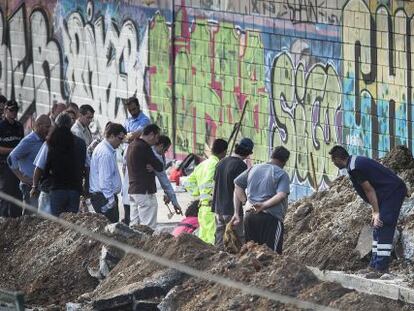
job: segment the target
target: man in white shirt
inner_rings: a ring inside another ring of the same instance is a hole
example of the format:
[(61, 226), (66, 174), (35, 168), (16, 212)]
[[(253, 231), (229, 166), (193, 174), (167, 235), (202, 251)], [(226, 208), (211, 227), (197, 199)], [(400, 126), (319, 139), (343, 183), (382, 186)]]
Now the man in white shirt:
[(79, 117), (73, 125), (71, 129), (72, 133), (78, 137), (84, 140), (85, 143), (87, 147), (89, 146), (92, 141), (92, 134), (89, 128), (90, 123), (93, 121), (94, 115), (95, 110), (89, 105), (82, 105), (79, 109)]
[(119, 218), (118, 203), (117, 194), (121, 192), (122, 184), (117, 164), (116, 155), (116, 150), (123, 141), (127, 133), (125, 129), (121, 124), (111, 123), (106, 127), (105, 139), (97, 145), (93, 152), (90, 165), (89, 188), (91, 196), (91, 201), (92, 205), (96, 211), (103, 214), (113, 223), (118, 222)]

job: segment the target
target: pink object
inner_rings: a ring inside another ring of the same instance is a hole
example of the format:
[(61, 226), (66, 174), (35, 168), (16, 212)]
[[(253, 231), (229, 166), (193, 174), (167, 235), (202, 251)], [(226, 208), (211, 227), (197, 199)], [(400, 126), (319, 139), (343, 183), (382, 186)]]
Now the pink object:
[(175, 238), (176, 237), (183, 233), (187, 233), (191, 234), (193, 232), (199, 227), (198, 218), (193, 216), (189, 216), (189, 217), (184, 218), (177, 226), (173, 231), (172, 234)]

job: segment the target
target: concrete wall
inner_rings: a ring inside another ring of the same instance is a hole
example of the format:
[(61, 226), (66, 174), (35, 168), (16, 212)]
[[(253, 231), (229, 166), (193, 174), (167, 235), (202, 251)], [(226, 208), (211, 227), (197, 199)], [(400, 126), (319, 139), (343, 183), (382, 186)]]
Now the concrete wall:
[(175, 153), (179, 156), (189, 152), (202, 153), (215, 137), (227, 138), (240, 117), (243, 106), (248, 104), (241, 132), (256, 141), (254, 160), (266, 161), (272, 147), (283, 144), (293, 152), (288, 168), (293, 184), (291, 199), (311, 193), (315, 186), (311, 177), (310, 152), (314, 158), (318, 187), (323, 188), (336, 176), (337, 171), (329, 161), (328, 151), (335, 143), (344, 143), (353, 153), (375, 157), (381, 156), (394, 145), (403, 144), (413, 148), (413, 54), (414, 38), (414, 5), (411, 1), (361, 0), (174, 0), (96, 1), (54, 0), (30, 0), (24, 1), (0, 0), (0, 93), (16, 98), (22, 105), (21, 116), (24, 122), (35, 114), (47, 112), (54, 102), (70, 100), (79, 104), (91, 104), (97, 111), (95, 130), (101, 129), (107, 120), (124, 121), (126, 113), (121, 100), (136, 94), (148, 114), (175, 140)]

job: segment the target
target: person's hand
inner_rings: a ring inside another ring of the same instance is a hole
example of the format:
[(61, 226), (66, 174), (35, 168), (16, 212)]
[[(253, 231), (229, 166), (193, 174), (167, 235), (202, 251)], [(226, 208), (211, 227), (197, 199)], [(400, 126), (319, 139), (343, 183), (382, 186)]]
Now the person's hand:
[(261, 203), (257, 203), (253, 204), (253, 206), (255, 209), (255, 213), (258, 213), (262, 211), (266, 208), (266, 204), (263, 202), (259, 202)]
[(164, 194), (163, 199), (163, 200), (165, 204), (169, 204), (171, 201), (167, 194)]
[(176, 214), (180, 215), (184, 215), (183, 214), (181, 207), (179, 205), (175, 205), (173, 206), (176, 213)]
[(37, 187), (32, 187), (30, 193), (30, 197), (33, 198), (38, 197), (39, 193), (40, 193)]
[(154, 170), (153, 166), (149, 164), (148, 165), (147, 163), (146, 168), (148, 172), (153, 172)]
[(233, 226), (237, 226), (240, 222), (240, 216), (236, 214), (234, 214), (230, 221), (230, 222)]
[(375, 228), (379, 228), (383, 226), (383, 223), (380, 218), (380, 214), (375, 212), (373, 214), (372, 212), (372, 216), (371, 225)]

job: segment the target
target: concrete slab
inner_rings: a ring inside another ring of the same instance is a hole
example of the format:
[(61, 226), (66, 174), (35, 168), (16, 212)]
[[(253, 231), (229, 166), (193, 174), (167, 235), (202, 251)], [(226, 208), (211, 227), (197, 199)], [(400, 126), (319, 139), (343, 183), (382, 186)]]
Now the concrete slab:
[(315, 267), (307, 266), (315, 275), (319, 280), (338, 283), (342, 285), (343, 287), (367, 294), (380, 296), (394, 300), (398, 300), (409, 303), (414, 304), (414, 289), (409, 287), (407, 283), (404, 282), (402, 278), (391, 280), (367, 279), (363, 275), (350, 274), (340, 271), (321, 270)]

